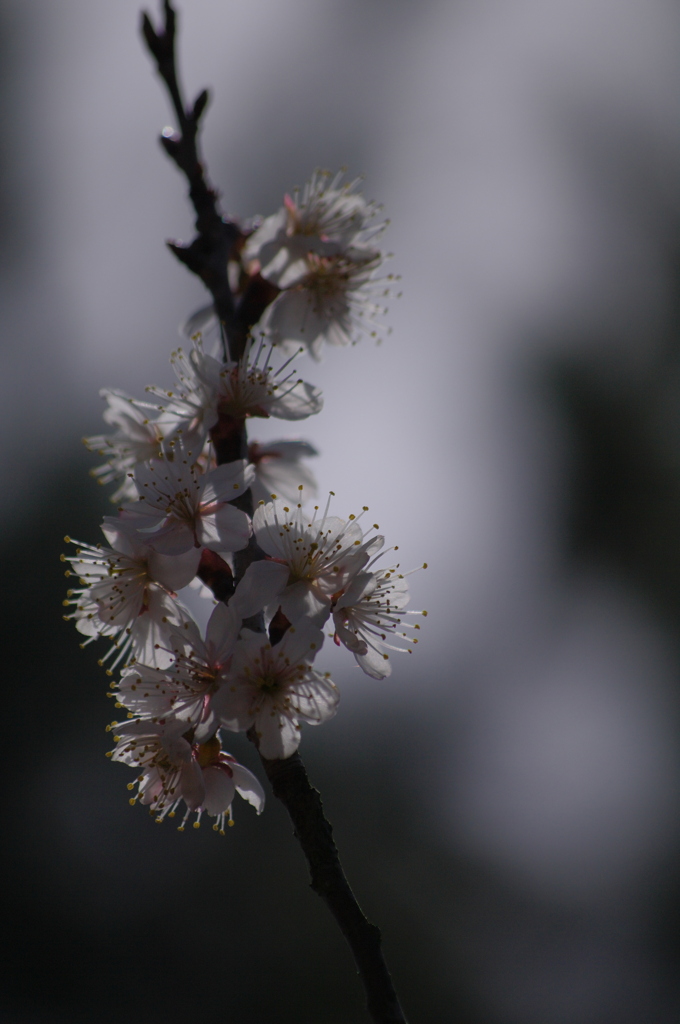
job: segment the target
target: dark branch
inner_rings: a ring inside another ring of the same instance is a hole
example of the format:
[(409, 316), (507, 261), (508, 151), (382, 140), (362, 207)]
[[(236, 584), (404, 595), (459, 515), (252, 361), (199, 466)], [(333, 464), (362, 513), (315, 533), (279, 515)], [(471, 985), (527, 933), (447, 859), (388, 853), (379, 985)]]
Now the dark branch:
[[(312, 888), (324, 901), (332, 913), (350, 946), (366, 992), (368, 1013), (376, 1024), (407, 1024), (382, 954), (380, 931), (363, 914), (345, 877), (332, 836), (332, 827), (325, 817), (319, 792), (311, 786), (299, 753), (283, 760), (269, 760), (259, 755), (275, 795), (285, 806), (293, 823), (295, 835), (303, 849), (309, 865)], [(257, 742), (252, 729), (248, 737)]]
[(163, 148), (187, 179), (190, 197), (196, 216), (197, 237), (188, 245), (173, 241), (167, 245), (177, 258), (201, 279), (212, 296), (217, 316), (224, 329), (230, 359), (237, 360), (243, 355), (251, 328), (258, 322), (266, 308), (278, 294), (279, 289), (255, 273), (247, 282), (240, 299), (236, 299), (229, 284), (228, 261), (238, 257), (246, 236), (235, 221), (224, 217), (220, 209), (218, 194), (208, 181), (200, 155), (198, 140), (200, 121), (209, 101), (209, 93), (204, 89), (189, 108), (185, 103), (178, 77), (175, 47), (176, 29), (176, 14), (169, 0), (164, 0), (164, 24), (157, 32), (146, 12), (142, 16), (142, 35), (168, 91), (179, 126), (179, 132), (164, 132), (160, 138)]
[(146, 12), (142, 16), (142, 34), (160, 75), (166, 85), (179, 126), (179, 132), (164, 132), (160, 139), (164, 149), (187, 179), (190, 197), (196, 216), (195, 224), (198, 235), (189, 246), (169, 242), (170, 249), (187, 267), (201, 279), (212, 295), (218, 319), (223, 324), (228, 342), (230, 359), (238, 359), (242, 355), (246, 341), (247, 331), (237, 314), (228, 278), (228, 261), (242, 243), (244, 237), (238, 225), (222, 215), (217, 194), (208, 181), (200, 157), (198, 142), (199, 123), (208, 103), (208, 93), (204, 89), (189, 108), (185, 103), (178, 78), (175, 53), (176, 15), (169, 0), (164, 1), (164, 24), (157, 32)]

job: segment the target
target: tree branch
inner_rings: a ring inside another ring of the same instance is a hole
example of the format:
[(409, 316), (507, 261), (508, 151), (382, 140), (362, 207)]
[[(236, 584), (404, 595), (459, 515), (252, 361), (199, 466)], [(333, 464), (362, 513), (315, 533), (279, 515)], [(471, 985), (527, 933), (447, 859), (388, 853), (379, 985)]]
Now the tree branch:
[[(285, 760), (269, 760), (259, 755), (275, 795), (285, 806), (293, 823), (295, 835), (301, 845), (309, 864), (312, 888), (324, 901), (333, 915), (350, 947), (366, 993), (367, 1010), (375, 1024), (407, 1024), (382, 954), (380, 930), (366, 919), (344, 875), (332, 834), (332, 827), (325, 817), (320, 795), (310, 784), (304, 765), (297, 752)], [(248, 738), (257, 743), (252, 729)]]
[(200, 122), (209, 100), (208, 90), (203, 90), (189, 108), (185, 102), (178, 77), (175, 50), (176, 28), (176, 14), (169, 0), (163, 0), (164, 22), (159, 30), (155, 29), (148, 14), (142, 13), (141, 31), (147, 47), (166, 86), (179, 127), (177, 132), (164, 131), (160, 138), (162, 146), (186, 178), (189, 188), (189, 196), (196, 215), (195, 225), (198, 236), (188, 245), (169, 241), (168, 246), (177, 258), (201, 279), (212, 296), (217, 316), (223, 328), (228, 350), (224, 355), (233, 360), (241, 359), (246, 346), (249, 332), (278, 291), (256, 275), (251, 279), (240, 300), (236, 299), (229, 284), (228, 263), (230, 258), (237, 257), (246, 236), (236, 221), (224, 217), (220, 209), (218, 194), (208, 181), (199, 152), (198, 135)]

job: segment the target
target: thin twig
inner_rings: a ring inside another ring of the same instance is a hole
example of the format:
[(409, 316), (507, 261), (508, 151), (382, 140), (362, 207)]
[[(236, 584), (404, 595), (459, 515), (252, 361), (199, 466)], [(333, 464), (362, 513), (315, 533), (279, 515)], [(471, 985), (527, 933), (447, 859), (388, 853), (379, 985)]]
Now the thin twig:
[(209, 100), (208, 90), (201, 91), (192, 105), (187, 106), (180, 86), (175, 53), (176, 27), (176, 14), (169, 0), (163, 0), (164, 17), (162, 27), (156, 31), (147, 12), (142, 13), (141, 29), (143, 37), (168, 91), (179, 128), (173, 132), (165, 131), (160, 137), (161, 145), (187, 179), (190, 199), (196, 215), (195, 224), (197, 235), (189, 245), (173, 241), (166, 243), (174, 255), (201, 279), (212, 296), (216, 313), (227, 341), (225, 356), (235, 361), (243, 355), (250, 330), (279, 291), (256, 274), (251, 277), (242, 296), (236, 299), (229, 284), (228, 263), (230, 258), (236, 255), (246, 236), (236, 221), (223, 216), (217, 192), (208, 181), (200, 155), (198, 137), (200, 122)]
[[(364, 915), (346, 879), (332, 835), (332, 828), (325, 816), (320, 796), (310, 783), (304, 766), (297, 752), (285, 760), (269, 760), (259, 755), (275, 795), (285, 806), (291, 818), (295, 833), (309, 864), (312, 888), (324, 901), (333, 915), (350, 947), (366, 993), (367, 1010), (375, 1024), (407, 1024), (382, 953), (380, 931)], [(249, 738), (256, 743), (256, 738), (249, 733)]]

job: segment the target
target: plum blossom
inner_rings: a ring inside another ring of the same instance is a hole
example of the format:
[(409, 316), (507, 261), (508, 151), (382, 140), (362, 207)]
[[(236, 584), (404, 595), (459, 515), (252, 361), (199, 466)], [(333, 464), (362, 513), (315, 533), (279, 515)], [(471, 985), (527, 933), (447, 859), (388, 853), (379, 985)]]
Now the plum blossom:
[(222, 416), (241, 421), (251, 417), (273, 417), (289, 420), (303, 419), (320, 411), (323, 403), (320, 390), (302, 380), (290, 366), (291, 358), (275, 369), (272, 365), (272, 346), (248, 341), (241, 360), (223, 362), (204, 352), (201, 337), (193, 338), (193, 347), (187, 355), (181, 348), (172, 354), (171, 361), (178, 380), (178, 388), (171, 392), (152, 387), (146, 389), (171, 402), (158, 408), (167, 416), (189, 425), (187, 429), (209, 431)]
[(215, 551), (237, 552), (247, 545), (250, 534), (250, 522), (246, 514), (228, 503), (248, 488), (254, 476), (254, 470), (244, 459), (222, 465), (207, 473), (201, 472), (190, 451), (177, 444), (171, 458), (166, 456), (137, 467), (134, 477), (140, 500), (123, 506), (121, 513), (150, 547), (164, 554), (179, 555), (191, 549), (206, 547)]
[(103, 415), (105, 422), (117, 428), (112, 435), (95, 435), (82, 439), (87, 448), (108, 459), (106, 463), (90, 471), (91, 475), (102, 485), (119, 479), (123, 481), (110, 498), (114, 503), (135, 497), (134, 483), (128, 474), (137, 464), (147, 460), (161, 457), (165, 431), (158, 423), (149, 419), (146, 413), (135, 405), (135, 401), (120, 390), (104, 389), (99, 394), (107, 400), (108, 406)]
[(281, 289), (286, 289), (299, 283), (309, 273), (308, 256), (313, 255), (321, 257), (350, 256), (359, 263), (376, 258), (375, 241), (384, 228), (386, 223), (374, 223), (379, 207), (366, 201), (356, 190), (361, 179), (342, 184), (342, 171), (333, 177), (326, 171), (316, 170), (301, 192), (296, 191), (293, 196), (286, 195), (283, 207), (275, 214), (267, 218), (247, 241), (244, 253), (246, 260), (257, 260), (263, 277)]
[(318, 505), (311, 516), (303, 511), (300, 503), (292, 507), (279, 499), (259, 505), (253, 516), (253, 527), (257, 543), (269, 558), (250, 565), (239, 584), (232, 600), (233, 605), (244, 618), (275, 602), (290, 622), (296, 623), (306, 618), (320, 626), (329, 617), (333, 596), (344, 591), (351, 580), (383, 545), (383, 537), (379, 535), (365, 538), (356, 516), (350, 516), (348, 520), (328, 515), (328, 504), (322, 517), (317, 517)]
[(77, 543), (75, 556), (62, 555), (62, 560), (70, 562), (73, 571), (78, 577), (82, 587), (69, 590), (64, 606), (75, 606), (74, 611), (64, 617), (75, 621), (77, 630), (88, 638), (82, 646), (101, 636), (114, 638), (113, 645), (99, 663), (103, 665), (117, 650), (117, 656), (108, 671), (127, 657), (159, 665), (167, 664), (171, 659), (163, 650), (169, 626), (180, 626), (187, 614), (174, 596), (176, 591), (187, 585), (195, 574), (201, 552), (191, 550), (177, 557), (168, 557), (153, 550), (128, 531), (122, 521), (106, 517), (101, 528), (112, 547)]
[[(344, 592), (335, 600), (333, 605), (334, 639), (338, 645), (342, 644), (353, 653), (358, 664), (366, 674), (376, 679), (383, 679), (391, 674), (391, 667), (386, 649), (411, 653), (409, 645), (418, 643), (417, 638), (410, 638), (398, 628), (402, 623), (402, 614), (428, 614), (403, 611), (409, 600), (408, 585), (404, 576), (396, 567), (375, 572), (362, 572), (355, 577)], [(401, 640), (402, 646), (388, 641), (388, 634)], [(420, 629), (417, 623), (413, 628)]]
[(215, 608), (208, 623), (204, 641), (193, 621), (186, 621), (181, 629), (169, 632), (167, 648), (175, 660), (170, 666), (162, 669), (139, 663), (124, 671), (116, 690), (118, 706), (124, 706), (139, 718), (155, 721), (175, 719), (185, 723), (185, 729), (194, 728), (194, 741), (205, 742), (217, 731), (218, 724), (213, 708), (213, 698), (226, 680), (242, 620), (221, 602)]
[(382, 302), (390, 293), (391, 274), (387, 279), (375, 277), (383, 258), (377, 253), (361, 258), (344, 255), (321, 255), (312, 252), (305, 257), (306, 273), (280, 294), (266, 310), (259, 324), (259, 329), (270, 342), (286, 351), (293, 351), (303, 344), (314, 359), (320, 360), (324, 342), (338, 347), (355, 343), (364, 333), (375, 339), (383, 328), (380, 318), (388, 311)]
[(205, 743), (194, 742), (184, 723), (173, 722), (168, 725), (137, 720), (124, 723), (113, 723), (115, 748), (110, 754), (112, 760), (122, 762), (141, 771), (136, 781), (128, 784), (130, 791), (137, 787), (137, 792), (130, 800), (131, 805), (138, 801), (148, 807), (159, 823), (167, 817), (174, 817), (181, 802), (186, 804), (186, 812), (179, 828), (182, 832), (191, 814), (196, 813), (194, 828), (199, 828), (203, 811), (216, 819), (213, 829), (224, 834), (225, 823), (232, 824), (231, 803), (236, 792), (255, 807), (259, 815), (264, 805), (264, 791), (256, 777), (221, 748), (219, 738), (213, 737)]
[(269, 500), (272, 493), (276, 493), (290, 501), (297, 502), (300, 496), (300, 487), (304, 488), (306, 499), (312, 499), (316, 496), (317, 488), (316, 480), (312, 472), (302, 463), (302, 459), (318, 455), (318, 451), (307, 441), (283, 440), (266, 443), (251, 442), (248, 451), (248, 459), (255, 468), (255, 479), (251, 488), (254, 503)]
[(214, 703), (222, 725), (232, 731), (244, 731), (254, 727), (260, 752), (266, 759), (288, 758), (297, 750), (300, 740), (300, 720), (316, 726), (335, 715), (339, 695), (328, 674), (322, 675), (314, 670), (311, 663), (325, 640), (322, 631), (306, 621), (299, 627), (291, 626), (278, 644), (272, 646), (266, 635), (244, 629), (233, 658), (229, 682), (216, 695)]

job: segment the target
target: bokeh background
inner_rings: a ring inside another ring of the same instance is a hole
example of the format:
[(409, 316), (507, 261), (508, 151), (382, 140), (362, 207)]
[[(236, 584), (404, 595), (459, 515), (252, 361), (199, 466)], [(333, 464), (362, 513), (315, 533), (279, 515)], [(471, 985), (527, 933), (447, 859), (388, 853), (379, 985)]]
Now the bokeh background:
[[(386, 953), (412, 1024), (671, 1024), (679, 1019), (680, 590), (680, 10), (673, 0), (186, 0), (180, 5), (182, 73), (189, 93), (212, 87), (204, 144), (210, 171), (232, 213), (268, 214), (316, 165), (366, 173), (366, 193), (385, 204), (403, 296), (390, 307), (391, 338), (329, 353), (306, 377), (323, 388), (327, 407), (302, 433), (323, 452), (316, 467), (322, 490), (334, 489), (338, 515), (368, 504), (408, 568), (427, 560), (431, 568), (412, 577), (413, 605), (430, 611), (416, 655), (396, 660), (391, 680), (372, 682), (332, 650), (324, 653), (344, 696), (335, 721), (303, 735), (302, 754), (325, 801), (350, 878), (367, 912), (383, 928)], [(63, 534), (94, 542), (108, 499), (86, 476), (92, 462), (79, 437), (100, 431), (100, 386), (117, 386), (140, 396), (146, 383), (168, 384), (179, 322), (206, 300), (201, 288), (165, 250), (163, 239), (192, 237), (184, 184), (155, 141), (171, 115), (137, 35), (138, 0), (0, 0), (2, 418), (3, 698), (2, 901), (6, 945), (0, 1019), (11, 1024), (180, 1024), (351, 1024), (366, 1019), (349, 954), (313, 893), (284, 812), (271, 801), (260, 819), (242, 804), (227, 838), (157, 826), (127, 802), (126, 771), (104, 760), (111, 709), (93, 648), (80, 652), (73, 626), (61, 620)], [(257, 771), (248, 742), (236, 736), (232, 751)], [(260, 438), (286, 435), (267, 423)]]

